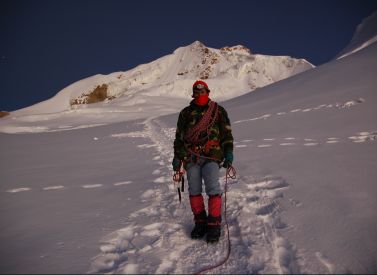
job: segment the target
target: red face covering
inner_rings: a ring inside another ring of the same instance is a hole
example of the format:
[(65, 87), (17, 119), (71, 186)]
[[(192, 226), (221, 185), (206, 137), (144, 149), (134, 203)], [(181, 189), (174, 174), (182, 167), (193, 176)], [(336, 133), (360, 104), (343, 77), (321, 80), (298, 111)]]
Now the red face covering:
[(194, 100), (194, 103), (200, 106), (203, 106), (207, 104), (209, 100), (209, 95), (207, 92), (206, 94), (197, 96)]

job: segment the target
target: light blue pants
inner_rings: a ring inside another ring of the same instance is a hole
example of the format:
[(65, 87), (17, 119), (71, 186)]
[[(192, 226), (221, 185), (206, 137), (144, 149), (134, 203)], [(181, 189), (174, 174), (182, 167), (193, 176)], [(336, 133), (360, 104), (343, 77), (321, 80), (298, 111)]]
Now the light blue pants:
[(205, 190), (207, 195), (218, 195), (222, 193), (219, 181), (219, 167), (218, 163), (213, 161), (201, 163), (189, 163), (186, 168), (188, 184), (189, 186), (189, 194), (193, 196), (196, 195), (202, 194), (202, 185), (204, 179)]

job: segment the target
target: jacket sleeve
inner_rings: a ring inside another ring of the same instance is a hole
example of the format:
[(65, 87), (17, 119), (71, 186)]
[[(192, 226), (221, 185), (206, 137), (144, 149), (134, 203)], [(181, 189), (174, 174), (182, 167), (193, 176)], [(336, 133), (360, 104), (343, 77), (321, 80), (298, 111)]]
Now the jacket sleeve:
[(178, 120), (177, 125), (174, 143), (174, 157), (179, 159), (182, 160), (186, 159), (186, 158), (188, 154), (186, 149), (184, 145), (184, 131), (185, 121), (183, 112), (184, 111), (180, 112)]
[(224, 108), (221, 108), (220, 121), (220, 140), (222, 151), (223, 149), (223, 154), (225, 155), (228, 153), (233, 153), (233, 143), (234, 139), (232, 134), (232, 130), (230, 120), (226, 111)]

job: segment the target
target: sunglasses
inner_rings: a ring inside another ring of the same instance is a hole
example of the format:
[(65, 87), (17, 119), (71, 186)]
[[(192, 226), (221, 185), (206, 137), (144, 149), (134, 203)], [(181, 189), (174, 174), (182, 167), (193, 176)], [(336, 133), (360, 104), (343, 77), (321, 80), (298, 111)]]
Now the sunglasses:
[(199, 89), (194, 89), (193, 94), (194, 95), (203, 95), (207, 93), (207, 90), (205, 89), (197, 90)]

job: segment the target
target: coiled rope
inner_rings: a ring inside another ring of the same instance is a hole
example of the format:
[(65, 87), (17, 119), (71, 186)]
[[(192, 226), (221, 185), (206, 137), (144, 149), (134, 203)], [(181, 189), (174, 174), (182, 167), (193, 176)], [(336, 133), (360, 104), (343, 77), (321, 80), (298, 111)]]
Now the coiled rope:
[[(184, 139), (190, 143), (190, 144), (194, 144), (198, 145), (203, 143), (204, 141), (208, 139), (209, 135), (209, 129), (211, 129), (215, 122), (217, 117), (218, 109), (218, 105), (215, 101), (210, 101), (208, 109), (198, 123), (193, 127), (189, 129), (184, 137)], [(200, 135), (205, 131), (206, 131), (207, 135), (201, 138), (200, 139)], [(213, 112), (215, 115), (212, 117)]]

